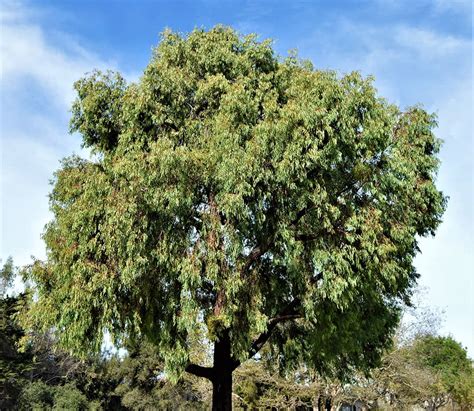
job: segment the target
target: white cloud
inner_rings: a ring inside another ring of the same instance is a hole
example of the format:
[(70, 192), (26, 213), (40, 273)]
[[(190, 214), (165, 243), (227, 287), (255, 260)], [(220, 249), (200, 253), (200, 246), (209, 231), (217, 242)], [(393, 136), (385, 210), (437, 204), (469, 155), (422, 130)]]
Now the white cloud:
[(472, 9), (472, 4), (471, 0), (418, 0), (414, 3), (413, 0), (372, 0), (373, 4), (385, 10), (397, 11), (410, 9), (411, 8), (421, 8), (425, 14), (440, 14), (453, 13), (466, 15), (466, 13), (470, 13)]
[(49, 219), (47, 194), (49, 190), (48, 181), (52, 176), (53, 169), (58, 167), (58, 152), (44, 144), (39, 140), (42, 136), (37, 134), (38, 142), (26, 136), (16, 135), (3, 141), (2, 148), (9, 156), (3, 160), (1, 185), (3, 194), (2, 199), (2, 257), (13, 256), (16, 264), (24, 264), (28, 262), (31, 255), (40, 258), (44, 257), (44, 246), (40, 236), (44, 226)]
[(68, 135), (68, 111), (74, 96), (72, 83), (94, 68), (113, 68), (113, 64), (86, 50), (65, 34), (59, 41), (53, 41), (48, 32), (40, 23), (40, 14), (31, 8), (27, 9), (17, 2), (2, 3), (0, 47), (1, 65), (0, 89), (1, 93), (1, 193), (1, 259), (13, 255), (16, 264), (27, 264), (31, 254), (43, 259), (45, 252), (40, 235), (45, 224), (50, 218), (47, 195), (50, 191), (49, 181), (59, 165), (59, 160), (75, 151), (87, 155), (86, 151), (81, 149), (79, 137)]
[(5, 21), (2, 21), (2, 35), (0, 39), (0, 54), (2, 55), (1, 82), (2, 89), (22, 86), (27, 78), (33, 81), (48, 93), (51, 102), (65, 106), (69, 106), (74, 96), (72, 83), (86, 72), (94, 68), (113, 67), (112, 63), (102, 61), (96, 56), (86, 51), (74, 43), (66, 43), (64, 48), (60, 49), (49, 44), (44, 31), (40, 26), (25, 22), (18, 10)]
[(395, 42), (401, 47), (418, 54), (418, 58), (437, 58), (444, 57), (455, 54), (462, 50), (468, 50), (470, 46), (471, 42), (461, 38), (450, 35), (444, 35), (428, 30), (412, 27), (403, 26), (398, 28), (394, 34)]
[(0, 9), (0, 22), (3, 24), (13, 21), (16, 21), (20, 19), (24, 19), (27, 15), (27, 10), (22, 9), (21, 5), (19, 1), (11, 0), (3, 0)]
[(440, 13), (448, 11), (453, 11), (461, 13), (472, 13), (472, 4), (471, 0), (433, 0), (434, 8), (436, 12)]

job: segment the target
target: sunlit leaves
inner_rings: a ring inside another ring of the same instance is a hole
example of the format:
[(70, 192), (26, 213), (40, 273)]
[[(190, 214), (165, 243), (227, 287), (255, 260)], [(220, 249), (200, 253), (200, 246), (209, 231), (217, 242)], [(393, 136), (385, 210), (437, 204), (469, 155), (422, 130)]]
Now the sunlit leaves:
[(98, 348), (105, 329), (118, 341), (144, 334), (165, 354), (168, 370), (181, 370), (189, 356), (188, 336), (199, 322), (207, 325), (207, 337), (213, 342), (225, 328), (230, 329), (234, 357), (244, 360), (251, 342), (290, 301), (300, 301), (298, 321), (278, 327), (271, 341), (278, 362), (278, 353), (287, 352), (284, 365), (304, 359), (324, 371), (343, 371), (349, 367), (375, 364), (397, 323), (400, 303), (408, 300), (417, 276), (412, 264), (417, 248), (416, 236), (434, 233), (444, 210), (445, 200), (434, 184), (439, 143), (432, 132), (436, 120), (417, 106), (403, 112), (379, 97), (370, 79), (353, 72), (342, 77), (331, 71), (318, 71), (293, 56), (283, 61), (274, 54), (270, 41), (258, 42), (255, 36), (242, 37), (230, 28), (217, 27), (209, 31), (196, 30), (186, 36), (166, 31), (139, 83), (127, 85), (118, 74), (95, 72), (75, 84), (79, 96), (73, 106), (71, 128), (81, 133), (85, 144), (97, 153), (96, 161), (67, 158), (55, 176), (51, 202), (54, 219), (43, 234), (48, 248), (48, 262), (34, 266), (31, 276), (39, 285), (39, 299), (33, 311), (39, 319), (56, 326), (63, 342), (71, 348)]

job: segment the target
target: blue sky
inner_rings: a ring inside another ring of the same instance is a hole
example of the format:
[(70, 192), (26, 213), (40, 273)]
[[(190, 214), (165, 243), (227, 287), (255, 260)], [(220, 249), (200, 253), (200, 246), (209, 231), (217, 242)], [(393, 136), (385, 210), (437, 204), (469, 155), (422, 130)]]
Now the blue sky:
[(51, 216), (48, 211), (49, 181), (61, 158), (74, 152), (88, 155), (80, 146), (80, 136), (67, 134), (70, 103), (74, 97), (72, 83), (89, 70), (110, 68), (121, 71), (128, 80), (137, 80), (150, 58), (151, 48), (159, 42), (159, 34), (167, 27), (185, 33), (197, 27), (209, 28), (218, 23), (231, 25), (244, 34), (255, 32), (263, 38), (273, 37), (275, 50), (284, 57), (289, 49), (298, 49), (300, 57), (312, 60), (317, 68), (334, 69), (342, 73), (356, 70), (376, 76), (376, 85), (381, 95), (403, 107), (420, 103), (428, 110), (438, 114), (439, 127), (436, 134), (445, 141), (441, 153), (442, 164), (438, 178), (439, 186), (450, 198), (447, 212), (435, 238), (420, 240), (422, 253), (415, 262), (421, 277), (420, 284), (425, 290), (422, 304), (445, 311), (442, 333), (451, 335), (468, 347), (470, 355), (474, 357), (474, 279), (474, 210), (472, 117), (473, 113), (472, 80), (472, 6), (470, 0), (262, 1), (219, 1), (215, 0), (175, 1), (67, 1), (0, 1), (1, 19), (0, 45), (1, 71), (0, 87), (1, 181), (1, 259), (13, 256), (17, 264), (29, 263), (31, 254), (41, 259), (45, 255), (40, 233)]

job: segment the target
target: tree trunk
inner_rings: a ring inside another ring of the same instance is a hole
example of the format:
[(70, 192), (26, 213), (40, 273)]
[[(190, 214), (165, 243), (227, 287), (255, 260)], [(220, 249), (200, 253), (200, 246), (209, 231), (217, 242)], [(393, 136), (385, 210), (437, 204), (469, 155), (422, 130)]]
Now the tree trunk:
[(220, 339), (214, 343), (214, 366), (213, 387), (212, 410), (215, 411), (232, 411), (232, 366), (231, 349), (229, 332), (225, 330)]

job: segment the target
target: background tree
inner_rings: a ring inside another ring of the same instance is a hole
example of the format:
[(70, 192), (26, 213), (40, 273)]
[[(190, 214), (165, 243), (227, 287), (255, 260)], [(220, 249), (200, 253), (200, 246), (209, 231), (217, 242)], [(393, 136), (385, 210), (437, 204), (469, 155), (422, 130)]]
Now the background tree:
[(351, 384), (345, 385), (344, 390), (349, 403), (359, 400), (368, 405), (375, 405), (379, 408), (398, 409), (424, 408), (430, 410), (435, 410), (449, 403), (449, 409), (471, 409), (474, 404), (474, 374), (472, 368), (472, 362), (467, 356), (466, 350), (457, 342), (450, 337), (417, 334), (411, 341), (403, 340), (402, 344), (398, 343), (395, 347), (384, 355), (380, 366), (373, 370), (369, 376), (354, 374)]
[[(5, 263), (2, 266), (0, 270), (0, 298), (6, 298), (8, 289), (12, 287), (16, 274), (16, 269), (14, 266), (12, 257), (9, 257)], [(0, 258), (0, 264), (2, 261)]]
[(22, 386), (28, 381), (28, 376), (33, 368), (31, 353), (18, 353), (16, 345), (18, 341), (24, 334), (23, 329), (17, 325), (14, 319), (15, 314), (18, 310), (18, 305), (21, 304), (21, 297), (6, 297), (0, 298), (0, 409), (11, 409), (13, 404), (18, 396)]
[[(178, 376), (184, 370), (213, 382), (213, 409), (231, 409), (232, 372), (269, 342), (275, 363), (284, 369), (302, 362), (324, 374), (342, 374), (353, 367), (366, 369), (376, 365), (398, 322), (401, 304), (408, 301), (417, 277), (412, 261), (418, 249), (416, 237), (435, 233), (446, 203), (434, 183), (439, 142), (432, 133), (435, 118), (416, 106), (403, 112), (376, 95), (372, 80), (353, 73), (340, 77), (332, 71), (319, 71), (292, 56), (283, 61), (275, 55), (269, 41), (258, 42), (255, 36), (242, 37), (230, 28), (217, 27), (209, 31), (196, 30), (186, 36), (166, 31), (139, 83), (127, 85), (119, 74), (95, 72), (74, 84), (79, 96), (73, 106), (71, 129), (82, 134), (84, 145), (97, 154), (91, 160), (69, 157), (55, 175), (50, 207), (55, 217), (43, 233), (49, 254), (46, 262), (33, 264), (30, 277), (38, 286), (38, 299), (31, 309), (29, 322), (55, 328), (61, 344), (77, 352), (99, 351), (106, 329), (118, 346), (135, 337), (147, 337), (164, 357), (167, 376)], [(191, 362), (189, 335), (199, 322), (205, 323), (207, 338), (214, 346), (212, 367)]]
[(118, 383), (113, 392), (120, 397), (122, 406), (126, 409), (135, 410), (171, 409), (176, 410), (200, 410), (209, 409), (212, 390), (207, 381), (188, 374), (176, 384), (170, 381), (163, 372), (163, 362), (159, 353), (154, 345), (143, 341), (135, 347), (130, 347), (127, 355), (121, 360), (110, 361), (107, 365), (107, 371)]
[(27, 410), (69, 410), (80, 411), (101, 409), (88, 402), (86, 396), (72, 383), (68, 383), (64, 385), (49, 385), (42, 381), (38, 380), (25, 386), (22, 391), (18, 402), (19, 406), (14, 409)]
[(284, 375), (280, 375), (277, 370), (272, 369), (263, 361), (250, 360), (237, 369), (235, 375), (235, 389), (234, 404), (244, 409), (293, 409), (313, 407), (317, 407), (319, 397), (324, 394), (325, 385), (321, 378), (303, 367), (297, 369)]
[(24, 386), (29, 384), (35, 376), (43, 373), (41, 371), (50, 369), (46, 363), (41, 364), (41, 360), (37, 361), (35, 353), (41, 355), (40, 350), (35, 350), (30, 346), (23, 352), (18, 352), (18, 343), (21, 338), (25, 336), (25, 331), (20, 325), (17, 318), (19, 313), (27, 303), (29, 297), (24, 293), (16, 294), (12, 292), (12, 286), (18, 274), (18, 268), (14, 266), (12, 258), (10, 256), (0, 270), (0, 409), (15, 409), (18, 404), (17, 401)]
[[(108, 397), (114, 397), (112, 392), (109, 396), (110, 381), (106, 381), (103, 366), (97, 358), (91, 357), (84, 361), (74, 357), (57, 347), (55, 339), (51, 332), (39, 333), (34, 330), (25, 331), (19, 322), (20, 313), (25, 310), (31, 300), (31, 289), (18, 293), (11, 289), (13, 282), (20, 279), (20, 271), (14, 264), (10, 257), (0, 271), (2, 288), (0, 294), (0, 409), (16, 410), (45, 409), (66, 409), (62, 406), (68, 403), (68, 409), (98, 409), (102, 406), (117, 409)], [(28, 342), (21, 347), (20, 341), (28, 336)], [(23, 283), (21, 288), (25, 288)]]
[(456, 341), (450, 337), (443, 337), (427, 335), (416, 340), (413, 347), (414, 354), (416, 358), (415, 362), (421, 366), (426, 368), (438, 378), (437, 384), (433, 384), (432, 389), (426, 399), (426, 402), (430, 409), (436, 410), (441, 405), (451, 399), (457, 402), (463, 407), (472, 407), (473, 403), (472, 401), (474, 394), (474, 380), (473, 363), (467, 356), (466, 350)]

